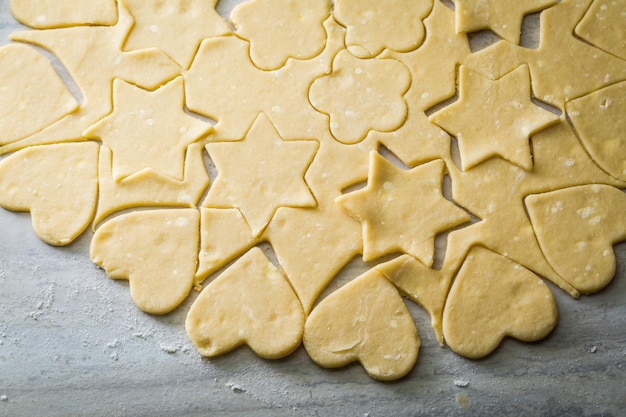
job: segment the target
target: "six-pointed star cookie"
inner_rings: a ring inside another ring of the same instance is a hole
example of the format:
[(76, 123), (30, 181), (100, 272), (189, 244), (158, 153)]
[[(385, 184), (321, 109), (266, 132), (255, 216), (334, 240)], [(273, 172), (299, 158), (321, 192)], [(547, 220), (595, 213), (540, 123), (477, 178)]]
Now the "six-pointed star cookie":
[(529, 136), (557, 122), (559, 117), (534, 104), (531, 100), (529, 69), (525, 64), (498, 79), (492, 80), (470, 70), (465, 66), (460, 67), (459, 98), (456, 102), (433, 114), (429, 119), (457, 138), (462, 161), (462, 169), (467, 170), (492, 157), (498, 156), (528, 171), (532, 169), (532, 158), (530, 150)]
[(114, 109), (112, 113), (85, 131), (84, 136), (102, 140), (104, 145), (113, 151), (113, 177), (118, 180), (138, 172), (146, 168), (150, 168), (160, 173), (179, 180), (183, 179), (185, 154), (187, 146), (197, 141), (212, 129), (211, 125), (184, 113), (184, 97), (182, 76), (153, 92), (147, 91), (117, 79), (113, 82), (114, 98)]
[(123, 0), (135, 19), (135, 24), (126, 41), (124, 46), (126, 50), (131, 50), (154, 47), (158, 47), (169, 55), (183, 68), (187, 69), (191, 63), (200, 43), (204, 39), (228, 34), (230, 30), (227, 24), (217, 13), (215, 9), (216, 0)]
[(548, 7), (556, 3), (556, 0), (528, 0), (520, 1), (498, 0), (453, 0), (456, 8), (456, 27), (457, 33), (478, 31), (485, 29), (489, 29), (507, 41), (515, 43), (519, 43), (523, 17), (527, 14), (539, 11)]
[(369, 261), (397, 251), (401, 251), (413, 256), (428, 266), (432, 265), (434, 258), (434, 237), (439, 233), (469, 221), (470, 217), (467, 213), (444, 198), (441, 190), (445, 163), (441, 160), (436, 160), (408, 170), (402, 170), (376, 152), (371, 152), (368, 184), (365, 188), (342, 196), (335, 200), (362, 224), (364, 244), (363, 259)]
[(316, 202), (303, 178), (319, 146), (317, 142), (312, 140), (301, 140), (289, 141), (283, 140), (265, 114), (261, 113), (243, 139), (238, 141), (208, 143), (207, 149), (218, 171), (218, 175), (202, 206), (213, 208), (238, 208), (248, 223), (254, 236), (260, 235), (271, 220), (278, 207), (314, 207)]

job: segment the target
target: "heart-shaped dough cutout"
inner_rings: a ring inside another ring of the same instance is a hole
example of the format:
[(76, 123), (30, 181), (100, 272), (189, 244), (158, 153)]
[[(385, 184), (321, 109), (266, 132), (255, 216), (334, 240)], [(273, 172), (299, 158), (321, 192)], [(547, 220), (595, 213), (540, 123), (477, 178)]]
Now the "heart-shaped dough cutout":
[(194, 209), (167, 209), (163, 210), (138, 211), (122, 215), (106, 222), (95, 232), (91, 246), (91, 259), (105, 270), (112, 279), (128, 279), (130, 283), (130, 290), (133, 301), (140, 309), (149, 313), (160, 314), (168, 313), (177, 307), (189, 294), (193, 284), (196, 267), (199, 241), (199, 212)]
[(46, 243), (57, 246), (67, 245), (78, 237), (88, 226), (94, 215), (97, 197), (97, 165), (99, 146), (93, 142), (82, 142), (30, 147), (16, 152), (0, 162), (0, 206), (16, 211), (30, 211), (35, 232)]
[(78, 104), (54, 69), (49, 60), (30, 46), (19, 44), (10, 44), (0, 48), (0, 109), (0, 146), (17, 141), (45, 128), (59, 119), (78, 108)]
[(612, 280), (616, 271), (616, 263), (613, 245), (626, 239), (626, 194), (617, 188), (606, 185), (583, 185), (526, 197), (525, 202), (532, 225), (541, 248), (550, 265), (569, 283), (582, 293), (593, 293), (601, 290)]
[(193, 304), (186, 319), (186, 329), (189, 337), (202, 355), (212, 357), (228, 352), (244, 344), (249, 346), (260, 357), (275, 359), (288, 355), (300, 345), (304, 326), (305, 316), (302, 306), (287, 280), (258, 247), (254, 247), (241, 257), (203, 290)]
[(393, 380), (405, 376), (415, 365), (420, 345), (420, 340), (413, 319), (396, 288), (379, 272), (373, 269), (345, 285), (324, 299), (314, 308), (305, 325), (304, 345), (310, 357), (321, 366), (331, 368), (341, 367), (355, 361), (359, 361), (369, 375), (378, 380)]
[(500, 255), (482, 247), (475, 246), (470, 250), (456, 277), (445, 305), (443, 319), (443, 329), (445, 341), (452, 350), (467, 358), (480, 358), (486, 356), (497, 348), (504, 337), (508, 336), (527, 342), (539, 340), (548, 335), (558, 322), (558, 310), (553, 296), (547, 285), (534, 273)]

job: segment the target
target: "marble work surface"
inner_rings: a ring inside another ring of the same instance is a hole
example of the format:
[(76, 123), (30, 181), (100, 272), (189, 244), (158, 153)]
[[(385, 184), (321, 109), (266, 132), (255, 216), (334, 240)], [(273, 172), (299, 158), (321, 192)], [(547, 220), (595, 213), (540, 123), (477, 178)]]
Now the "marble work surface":
[[(375, 382), (357, 364), (338, 370), (323, 370), (311, 362), (302, 347), (284, 360), (272, 361), (261, 360), (244, 348), (213, 360), (202, 359), (187, 339), (183, 323), (191, 300), (170, 315), (155, 317), (139, 312), (129, 298), (127, 282), (112, 281), (89, 260), (90, 232), (66, 248), (53, 248), (41, 242), (32, 232), (29, 215), (0, 210), (0, 416), (12, 417), (131, 416), (335, 416), (527, 416), (626, 416), (626, 244), (617, 245), (618, 267), (617, 277), (603, 292), (576, 300), (552, 286), (560, 311), (560, 323), (548, 338), (532, 345), (507, 339), (495, 353), (481, 361), (468, 360), (437, 344), (425, 312), (408, 302), (423, 341), (417, 366), (406, 378), (393, 383)], [(4, 43), (10, 31), (18, 28), (8, 13), (8, 0), (0, 0), (0, 38)], [(362, 266), (355, 264), (345, 271), (345, 278), (356, 277)]]

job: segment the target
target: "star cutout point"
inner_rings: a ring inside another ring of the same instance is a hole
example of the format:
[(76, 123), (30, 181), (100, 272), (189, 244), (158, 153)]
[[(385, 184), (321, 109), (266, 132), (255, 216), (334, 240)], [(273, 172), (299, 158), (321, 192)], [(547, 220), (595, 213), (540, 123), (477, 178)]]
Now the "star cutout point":
[(356, 219), (362, 224), (364, 246), (363, 257), (366, 262), (398, 251), (411, 255), (430, 267), (434, 259), (434, 239), (437, 234), (471, 220), (467, 213), (443, 197), (442, 186), (445, 163), (440, 159), (404, 171), (373, 150), (370, 154), (370, 166), (367, 187), (338, 197), (336, 201)]
[(277, 209), (281, 207), (315, 207), (317, 203), (305, 181), (304, 176), (318, 149), (318, 142), (311, 140), (284, 140), (266, 115), (261, 113), (254, 122), (242, 140), (223, 142), (211, 142), (206, 147), (218, 171), (218, 175), (202, 206), (213, 208), (236, 208), (240, 210), (255, 237), (261, 235), (272, 219)]

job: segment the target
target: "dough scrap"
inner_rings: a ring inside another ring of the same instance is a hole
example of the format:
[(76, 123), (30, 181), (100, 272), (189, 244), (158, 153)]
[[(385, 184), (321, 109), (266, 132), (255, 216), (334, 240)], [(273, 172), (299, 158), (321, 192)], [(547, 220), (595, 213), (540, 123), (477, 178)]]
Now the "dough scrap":
[(313, 207), (317, 204), (303, 178), (320, 144), (313, 140), (301, 140), (285, 141), (278, 133), (267, 116), (261, 113), (243, 139), (238, 141), (220, 142), (213, 141), (207, 145), (207, 149), (219, 172), (216, 180), (210, 189), (202, 206), (212, 208), (238, 208), (249, 225), (253, 236), (259, 236), (270, 222), (277, 208), (282, 207)]
[(154, 91), (147, 91), (118, 79), (113, 80), (113, 112), (93, 125), (82, 134), (86, 137), (99, 140), (112, 151), (112, 172), (114, 179), (118, 181), (146, 169), (151, 169), (158, 173), (181, 181), (184, 176), (184, 163), (186, 148), (212, 131), (211, 125), (188, 115), (184, 112), (183, 78), (179, 77)]
[(332, 72), (315, 80), (309, 89), (309, 99), (315, 109), (328, 116), (330, 129), (334, 137), (340, 142), (350, 144), (362, 141), (371, 130), (383, 131), (387, 132), (396, 130), (405, 122), (407, 113), (407, 105), (403, 97), (410, 85), (410, 72), (399, 62), (392, 59), (359, 59), (347, 51), (342, 51), (334, 58)]
[(420, 345), (420, 340), (413, 319), (399, 294), (392, 284), (380, 273), (374, 270), (370, 270), (342, 287), (324, 299), (316, 306), (307, 319), (303, 339), (305, 349), (314, 362), (321, 366), (332, 368), (341, 367), (358, 360), (369, 375), (378, 380), (395, 380), (408, 374), (415, 365)]
[(13, 16), (20, 22), (28, 26), (39, 29), (46, 29), (82, 25), (112, 25), (116, 23), (118, 17), (116, 4), (115, 0), (15, 0), (11, 0), (10, 5)]
[(525, 15), (545, 9), (557, 3), (557, 0), (530, 0), (520, 1), (498, 0), (453, 0), (456, 7), (455, 12), (456, 32), (472, 32), (489, 29), (507, 41), (518, 44), (520, 39), (522, 24), (522, 20)]
[(16, 211), (30, 211), (33, 228), (39, 238), (50, 245), (61, 246), (69, 244), (85, 231), (94, 215), (96, 205), (98, 184), (97, 165), (99, 146), (92, 142), (76, 144), (58, 144), (25, 148), (0, 161), (0, 206)]
[(384, 49), (389, 49), (401, 52), (407, 52), (415, 49), (420, 46), (425, 35), (424, 27), (422, 21), (429, 13), (433, 6), (433, 0), (362, 0), (358, 1), (350, 0), (334, 0), (334, 15), (338, 22), (347, 28), (346, 41), (346, 48), (352, 54), (361, 58), (369, 58), (377, 56)]
[(172, 311), (184, 301), (192, 289), (197, 262), (199, 238), (199, 212), (195, 209), (163, 209), (161, 210), (135, 211), (118, 216), (104, 223), (96, 230), (91, 243), (90, 255), (93, 262), (102, 267), (111, 279), (125, 279), (129, 281), (131, 297), (139, 309), (152, 314), (164, 314)]
[(114, 78), (119, 78), (143, 88), (153, 89), (173, 78), (180, 73), (180, 68), (161, 51), (152, 49), (130, 52), (121, 52), (121, 46), (132, 24), (132, 20), (127, 10), (118, 2), (119, 16), (118, 22), (113, 26), (91, 26), (15, 32), (10, 35), (11, 40), (26, 42), (45, 48), (55, 54), (64, 66), (82, 94), (82, 100), (79, 109), (46, 128), (26, 138), (0, 147), (0, 155), (30, 146), (71, 141), (84, 141), (83, 131), (112, 111), (112, 82)]
[[(311, 59), (318, 55), (323, 51), (326, 41), (326, 32), (322, 23), (330, 16), (330, 0), (252, 0), (237, 5), (231, 13), (230, 18), (237, 31), (237, 34), (250, 42), (250, 57), (253, 63), (262, 70), (275, 70), (281, 68), (289, 58), (302, 60)], [(268, 25), (266, 16), (271, 16), (276, 23)]]
[(367, 262), (398, 251), (412, 255), (430, 268), (434, 258), (434, 239), (437, 234), (469, 221), (471, 216), (444, 198), (441, 191), (444, 171), (444, 163), (441, 159), (407, 170), (402, 170), (375, 152), (370, 152), (370, 168), (367, 187), (344, 195), (335, 200), (343, 207), (358, 221), (362, 223), (364, 244), (363, 259)]
[[(17, 44), (10, 44), (0, 48), (0, 146), (22, 139), (44, 128), (77, 109), (78, 104), (57, 74), (48, 60), (42, 55), (29, 46)], [(27, 118), (29, 123), (23, 123)]]
[(602, 290), (615, 276), (616, 262), (612, 246), (626, 239), (626, 193), (612, 186), (593, 184), (562, 189), (543, 194), (530, 195), (524, 200), (539, 243), (548, 261), (566, 280), (583, 293), (592, 293)]
[(286, 279), (280, 272), (265, 256), (259, 248), (252, 248), (205, 288), (194, 302), (187, 316), (185, 327), (191, 340), (203, 356), (213, 357), (228, 352), (245, 343), (258, 355), (271, 360), (286, 356), (300, 345), (305, 321), (305, 316), (301, 305)]
[(466, 171), (492, 157), (498, 156), (528, 171), (532, 170), (532, 159), (529, 142), (530, 136), (558, 121), (559, 117), (536, 105), (531, 100), (529, 67), (523, 65), (496, 80), (489, 79), (463, 66), (459, 69), (459, 99), (452, 104), (433, 114), (430, 119), (457, 138), (461, 157), (462, 169)]
[(576, 35), (593, 45), (626, 61), (626, 1), (622, 0), (596, 0), (591, 5), (582, 19), (575, 28)]
[(124, 49), (128, 51), (158, 47), (172, 58), (184, 69), (189, 68), (202, 39), (209, 38), (230, 34), (231, 30), (227, 23), (219, 16), (215, 9), (217, 0), (119, 0), (128, 9), (134, 20), (134, 24), (123, 45)]
[(98, 224), (108, 216), (116, 212), (135, 207), (185, 207), (192, 208), (196, 206), (210, 182), (203, 160), (204, 142), (198, 142), (188, 146), (185, 162), (185, 178), (180, 181), (158, 173), (150, 169), (145, 169), (116, 182), (112, 173), (112, 151), (105, 146), (101, 147), (99, 163), (99, 195), (97, 211), (94, 220), (94, 226)]
[(557, 307), (550, 289), (542, 280), (530, 271), (496, 253), (478, 246), (470, 251), (453, 284), (446, 303), (443, 318), (443, 330), (446, 343), (453, 350), (463, 356), (470, 358), (482, 358), (497, 348), (503, 338), (509, 336), (526, 342), (537, 341), (547, 336), (557, 324), (558, 318)]
[(613, 177), (622, 181), (626, 181), (626, 125), (626, 87), (626, 82), (620, 82), (596, 91), (590, 94), (571, 101), (566, 104), (567, 113), (581, 141), (595, 162)]

